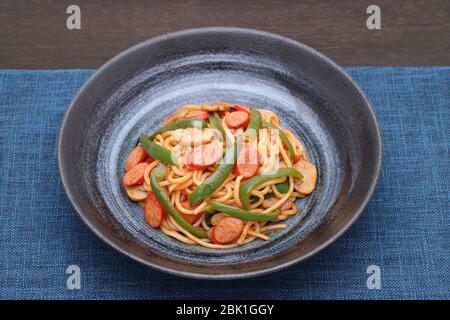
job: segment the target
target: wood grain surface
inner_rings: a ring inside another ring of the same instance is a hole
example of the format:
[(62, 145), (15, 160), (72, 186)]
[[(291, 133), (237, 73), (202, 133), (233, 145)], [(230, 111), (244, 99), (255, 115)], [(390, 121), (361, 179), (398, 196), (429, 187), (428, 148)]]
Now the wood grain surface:
[[(302, 42), (322, 52), (343, 66), (370, 65), (450, 65), (450, 0), (385, 1), (327, 0), (292, 1), (272, 0), (154, 0), (150, 1), (134, 0), (87, 1), (83, 0), (8, 0), (0, 2), (0, 68), (39, 69), (66, 68), (95, 68), (119, 52), (139, 42), (164, 33), (188, 28), (212, 26), (232, 26), (252, 28), (274, 32)], [(66, 9), (72, 3), (81, 7), (81, 30), (67, 30), (66, 25)], [(381, 7), (381, 30), (369, 30), (366, 26), (366, 9), (372, 3)]]

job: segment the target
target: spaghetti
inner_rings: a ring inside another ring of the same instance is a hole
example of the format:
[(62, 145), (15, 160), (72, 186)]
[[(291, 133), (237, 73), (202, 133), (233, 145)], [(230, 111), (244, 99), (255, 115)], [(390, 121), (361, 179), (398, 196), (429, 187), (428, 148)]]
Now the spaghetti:
[(258, 239), (266, 241), (270, 238), (270, 233), (288, 227), (284, 220), (299, 212), (295, 203), (297, 198), (303, 198), (314, 190), (317, 178), (316, 166), (308, 160), (302, 144), (290, 131), (281, 128), (277, 115), (271, 111), (224, 103), (217, 103), (212, 105), (185, 105), (166, 118), (163, 127), (151, 135), (141, 135), (140, 142), (131, 152), (126, 160), (123, 184), (129, 198), (144, 207), (144, 219), (151, 227), (160, 228), (163, 233), (189, 245), (195, 244), (214, 249), (224, 249), (243, 245)]

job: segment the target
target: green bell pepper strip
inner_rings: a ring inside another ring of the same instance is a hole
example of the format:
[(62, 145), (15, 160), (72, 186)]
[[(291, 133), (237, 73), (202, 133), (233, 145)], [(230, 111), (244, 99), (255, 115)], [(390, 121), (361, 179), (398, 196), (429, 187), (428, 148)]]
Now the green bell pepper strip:
[(203, 183), (198, 186), (188, 197), (189, 202), (192, 207), (204, 200), (214, 192), (221, 186), (233, 169), (236, 159), (237, 149), (239, 149), (241, 139), (239, 135), (236, 140), (235, 144), (229, 148), (223, 157), (219, 165), (213, 173), (212, 175), (205, 179)]
[(216, 215), (216, 210), (212, 208), (212, 209), (209, 210), (205, 212), (205, 217), (204, 217), (206, 224), (210, 227), (212, 227), (211, 220), (212, 217), (215, 213)]
[(153, 140), (157, 135), (167, 131), (172, 131), (177, 129), (181, 129), (193, 127), (201, 128), (202, 129), (207, 128), (207, 123), (205, 120), (201, 119), (197, 119), (193, 118), (194, 119), (183, 119), (165, 126), (159, 129), (151, 135), (149, 137), (150, 140)]
[(239, 191), (239, 195), (242, 205), (245, 210), (249, 210), (250, 206), (249, 196), (251, 189), (260, 184), (271, 180), (285, 176), (291, 176), (299, 179), (303, 178), (302, 174), (296, 169), (291, 167), (289, 168), (283, 168), (279, 169), (276, 173), (267, 175), (259, 175), (252, 178), (248, 180), (241, 186)]
[(224, 142), (226, 141), (226, 134), (222, 125), (221, 122), (219, 115), (218, 116), (217, 112), (212, 112), (214, 113), (209, 113), (208, 118), (210, 123), (212, 127), (220, 131), (221, 134)]
[(284, 181), (286, 182), (282, 182), (275, 185), (276, 188), (278, 192), (282, 193), (283, 194), (287, 193), (289, 189), (290, 185), (288, 181)]
[[(286, 182), (279, 183), (275, 185), (275, 186), (278, 191), (279, 192), (283, 194), (287, 193), (289, 189), (289, 182), (285, 181)], [(273, 192), (269, 192), (264, 195), (265, 199), (275, 197), (275, 195)], [(255, 203), (257, 201), (252, 201), (252, 197), (256, 197), (254, 195), (250, 195), (250, 203), (251, 205)], [(259, 199), (258, 197), (255, 198)]]
[(214, 201), (208, 201), (208, 204), (220, 212), (224, 213), (237, 218), (248, 221), (271, 221), (277, 218), (280, 213), (280, 208), (274, 211), (269, 213), (255, 213), (238, 208), (227, 205)]
[(279, 132), (280, 137), (282, 140), (286, 145), (288, 149), (289, 155), (292, 158), (296, 157), (295, 156), (294, 148), (293, 147), (285, 133), (279, 128), (276, 126), (267, 122), (263, 121), (262, 122), (262, 126), (265, 127), (273, 129), (277, 129)]
[(140, 139), (140, 143), (142, 147), (147, 153), (150, 156), (154, 159), (160, 160), (161, 162), (176, 165), (178, 161), (177, 156), (177, 155), (170, 150), (151, 141), (150, 140), (145, 134), (141, 134)]
[(150, 176), (150, 184), (152, 191), (155, 195), (158, 200), (168, 213), (175, 221), (179, 225), (184, 229), (196, 237), (203, 239), (208, 237), (205, 232), (199, 228), (193, 226), (183, 219), (181, 215), (178, 212), (172, 205), (166, 191), (158, 184), (164, 177), (166, 173), (166, 169), (163, 164), (159, 164), (152, 172)]
[(254, 195), (250, 195), (250, 196), (249, 200), (251, 205), (255, 203), (259, 200), (259, 197), (258, 197)]
[(244, 134), (252, 138), (256, 138), (259, 130), (261, 127), (262, 122), (262, 118), (261, 114), (257, 109), (251, 108), (250, 111), (250, 121)]

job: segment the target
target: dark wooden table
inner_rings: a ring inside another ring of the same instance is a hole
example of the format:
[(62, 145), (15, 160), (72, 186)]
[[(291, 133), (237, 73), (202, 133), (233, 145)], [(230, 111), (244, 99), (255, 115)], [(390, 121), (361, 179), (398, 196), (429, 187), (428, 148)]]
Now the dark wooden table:
[[(450, 65), (450, 0), (385, 1), (329, 0), (290, 1), (274, 0), (157, 0), (150, 1), (130, 0), (89, 1), (80, 0), (5, 0), (0, 3), (0, 68), (20, 68), (39, 69), (62, 68), (96, 68), (117, 53), (138, 42), (168, 32), (188, 28), (211, 26), (235, 26), (266, 30), (290, 37), (311, 46), (332, 58), (341, 65)], [(66, 9), (71, 3), (81, 6), (81, 30), (67, 30), (66, 25)], [(366, 26), (366, 7), (375, 3), (381, 7), (381, 30), (369, 30)]]

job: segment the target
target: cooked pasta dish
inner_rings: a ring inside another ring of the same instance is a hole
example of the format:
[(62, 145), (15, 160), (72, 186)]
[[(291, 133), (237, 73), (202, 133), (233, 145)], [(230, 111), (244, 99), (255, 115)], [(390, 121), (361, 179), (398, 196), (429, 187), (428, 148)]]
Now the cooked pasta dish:
[(129, 198), (139, 203), (144, 210), (144, 219), (151, 228), (158, 228), (165, 234), (189, 245), (199, 245), (214, 249), (222, 249), (244, 245), (257, 239), (269, 240), (271, 233), (287, 227), (288, 217), (299, 213), (296, 203), (297, 198), (303, 198), (314, 191), (317, 178), (317, 168), (308, 159), (302, 143), (288, 130), (282, 128), (277, 115), (269, 110), (227, 103), (217, 103), (210, 105), (185, 105), (167, 117), (160, 128), (149, 134), (142, 134), (137, 144), (126, 159), (123, 186)]

